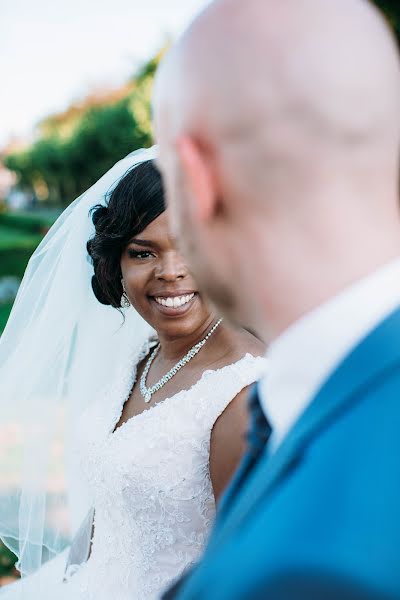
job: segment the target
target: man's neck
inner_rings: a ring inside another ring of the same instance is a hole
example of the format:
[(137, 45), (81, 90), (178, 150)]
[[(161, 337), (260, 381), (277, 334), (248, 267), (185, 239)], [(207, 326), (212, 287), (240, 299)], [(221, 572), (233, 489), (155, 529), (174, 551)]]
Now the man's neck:
[[(315, 260), (301, 267), (294, 264), (292, 268), (285, 273), (281, 271), (276, 277), (275, 282), (273, 277), (265, 277), (265, 288), (261, 296), (263, 300), (255, 329), (261, 333), (262, 339), (271, 342), (279, 336), (299, 319), (335, 297), (347, 288), (377, 271), (400, 256), (400, 235), (398, 240), (368, 257), (362, 255), (357, 262), (357, 253), (364, 248), (353, 249), (353, 257), (350, 251), (346, 262), (344, 257), (338, 259), (331, 264), (323, 259), (321, 261)], [(274, 289), (274, 294), (269, 293)]]

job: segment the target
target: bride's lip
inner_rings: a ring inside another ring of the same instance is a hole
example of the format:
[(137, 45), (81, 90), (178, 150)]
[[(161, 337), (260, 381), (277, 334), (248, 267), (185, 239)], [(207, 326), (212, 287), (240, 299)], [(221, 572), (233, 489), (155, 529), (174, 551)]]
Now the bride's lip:
[(152, 293), (151, 296), (153, 298), (159, 297), (164, 298), (173, 297), (177, 297), (189, 295), (198, 293), (195, 291), (197, 290), (190, 289), (192, 290), (173, 290), (167, 291), (165, 290), (158, 293)]
[(154, 296), (150, 296), (150, 300), (153, 306), (163, 315), (172, 317), (184, 315), (191, 309), (193, 305), (197, 300), (198, 296), (198, 292), (189, 292), (185, 294), (180, 293), (178, 294), (165, 294), (158, 296), (164, 298), (182, 296), (194, 294), (193, 298), (184, 304), (180, 306), (176, 307), (171, 307), (160, 304), (156, 301)]

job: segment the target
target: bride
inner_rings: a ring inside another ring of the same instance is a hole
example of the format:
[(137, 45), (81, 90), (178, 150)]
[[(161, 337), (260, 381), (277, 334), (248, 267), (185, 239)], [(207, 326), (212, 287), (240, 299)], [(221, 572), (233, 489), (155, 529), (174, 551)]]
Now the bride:
[[(131, 155), (119, 163), (63, 214), (32, 257), (0, 347), (0, 398), (7, 399), (1, 427), (13, 427), (20, 458), (16, 466), (19, 488), (1, 489), (0, 532), (2, 539), (18, 556), (22, 580), (1, 589), (0, 596), (6, 600), (23, 597), (42, 599), (148, 600), (158, 598), (166, 587), (197, 559), (205, 544), (215, 515), (215, 505), (242, 455), (248, 387), (266, 371), (262, 345), (250, 334), (223, 321), (199, 291), (169, 231), (161, 178), (153, 163), (154, 148)], [(61, 482), (61, 491), (54, 492), (54, 480)], [(69, 522), (62, 531), (61, 521)]]

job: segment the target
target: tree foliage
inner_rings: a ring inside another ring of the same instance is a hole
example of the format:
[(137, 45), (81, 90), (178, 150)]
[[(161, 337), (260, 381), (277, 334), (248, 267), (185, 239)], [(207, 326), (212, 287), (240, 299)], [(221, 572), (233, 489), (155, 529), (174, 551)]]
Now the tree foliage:
[(127, 85), (99, 101), (91, 98), (80, 107), (72, 107), (62, 115), (53, 115), (41, 123), (39, 127), (40, 136), (34, 144), (26, 150), (10, 154), (4, 158), (4, 164), (18, 175), (18, 187), (29, 191), (33, 191), (38, 198), (56, 204), (66, 205), (90, 186), (119, 159), (138, 148), (151, 146), (152, 142), (150, 104), (152, 85), (155, 71), (161, 56), (161, 52), (145, 65), (136, 76)]
[[(124, 88), (116, 92), (103, 102), (93, 102), (91, 98), (81, 106), (72, 105), (64, 114), (52, 115), (39, 125), (40, 138), (29, 149), (8, 155), (4, 160), (5, 165), (17, 174), (19, 187), (34, 192), (37, 197), (58, 204), (64, 205), (69, 203), (93, 183), (118, 160), (135, 149), (152, 145), (150, 103), (153, 78), (161, 56), (162, 52), (149, 61)], [(400, 42), (400, 0), (374, 0), (377, 7), (382, 10), (394, 30)]]

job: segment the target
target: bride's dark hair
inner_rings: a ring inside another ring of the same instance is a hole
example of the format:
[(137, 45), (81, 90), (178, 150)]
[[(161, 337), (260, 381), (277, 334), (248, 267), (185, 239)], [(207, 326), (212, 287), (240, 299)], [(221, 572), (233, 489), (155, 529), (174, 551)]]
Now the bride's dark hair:
[(122, 252), (132, 237), (140, 233), (166, 209), (161, 175), (151, 159), (134, 167), (125, 174), (110, 194), (105, 206), (97, 205), (90, 210), (95, 229), (95, 236), (87, 242), (87, 250), (93, 262), (94, 272), (92, 279), (92, 288), (97, 299), (103, 304), (120, 308), (123, 291), (121, 280), (120, 260)]

